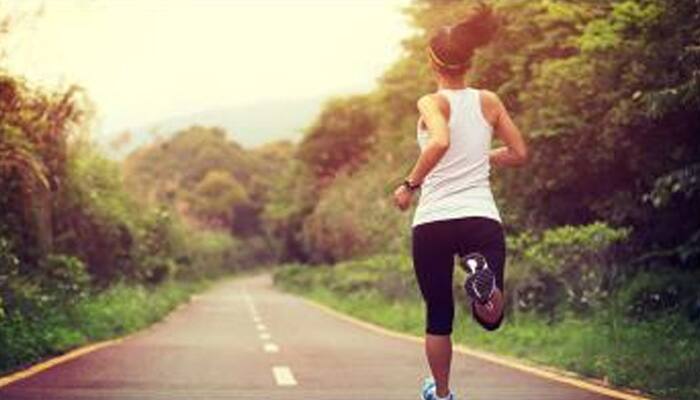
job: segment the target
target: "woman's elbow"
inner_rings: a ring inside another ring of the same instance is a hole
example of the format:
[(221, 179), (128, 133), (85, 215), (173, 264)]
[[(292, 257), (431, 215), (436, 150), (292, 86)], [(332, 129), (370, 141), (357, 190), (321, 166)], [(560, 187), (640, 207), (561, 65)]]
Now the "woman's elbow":
[(441, 152), (445, 152), (449, 149), (450, 143), (449, 139), (436, 139), (433, 143), (434, 147)]
[(520, 166), (526, 165), (529, 159), (529, 153), (528, 148), (524, 147), (520, 149), (517, 150), (515, 154), (517, 159), (517, 163), (519, 167)]

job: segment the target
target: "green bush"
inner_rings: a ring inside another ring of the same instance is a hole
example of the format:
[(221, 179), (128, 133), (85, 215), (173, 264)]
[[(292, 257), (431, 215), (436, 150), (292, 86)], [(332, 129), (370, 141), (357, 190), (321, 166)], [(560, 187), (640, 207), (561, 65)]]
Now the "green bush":
[(302, 242), (311, 262), (318, 263), (332, 263), (357, 258), (364, 258), (378, 254), (404, 251), (409, 244), (410, 228), (407, 224), (411, 214), (398, 212), (393, 205), (391, 194), (400, 182), (392, 182), (396, 177), (397, 161), (388, 161), (383, 158), (386, 154), (377, 154), (371, 163), (372, 167), (353, 174), (342, 173), (335, 177), (334, 184), (323, 191), (312, 212), (305, 218), (301, 232)]
[(105, 158), (89, 142), (77, 141), (67, 150), (65, 175), (60, 188), (53, 195), (51, 211), (53, 215), (54, 252), (76, 256), (85, 263), (96, 284), (106, 286), (111, 282), (128, 277), (138, 262), (133, 257), (133, 248), (137, 240), (138, 225), (148, 212), (139, 207), (123, 188), (118, 164)]
[[(32, 313), (14, 312), (0, 319), (0, 374), (39, 360), (47, 356), (61, 353), (91, 341), (107, 339), (146, 327), (164, 316), (178, 304), (186, 300), (190, 294), (205, 287), (204, 283), (169, 282), (156, 287), (119, 284), (98, 293), (89, 294), (69, 303), (45, 304), (41, 307), (35, 307)], [(76, 264), (70, 261), (66, 263), (62, 261), (58, 264)]]
[(630, 278), (616, 295), (616, 299), (618, 306), (623, 308), (625, 315), (637, 321), (651, 321), (672, 314), (676, 314), (696, 323), (700, 322), (700, 271), (694, 270), (687, 271), (669, 269), (663, 274), (646, 271), (641, 272)]
[(14, 271), (0, 284), (0, 300), (1, 310), (0, 315), (32, 315), (45, 309), (73, 304), (85, 298), (90, 290), (90, 277), (86, 270), (85, 265), (77, 258), (70, 256), (52, 254), (43, 259), (29, 271), (21, 271), (29, 266), (17, 264), (18, 268)]
[[(609, 297), (618, 270), (610, 257), (615, 244), (623, 240), (628, 234), (628, 230), (612, 228), (600, 222), (577, 227), (569, 226), (545, 231), (540, 234), (526, 233), (508, 239), (509, 258), (506, 273), (509, 307), (524, 311), (534, 310), (555, 317), (557, 309), (564, 307), (577, 312), (583, 312), (598, 306)], [(320, 285), (327, 288), (332, 292), (347, 295), (374, 293), (388, 300), (420, 299), (410, 257), (403, 252), (396, 255), (380, 255), (340, 262), (331, 266), (318, 266), (313, 274), (304, 272), (307, 266), (293, 265), (279, 272), (278, 280), (291, 288), (303, 289)], [(457, 268), (455, 274), (455, 294), (460, 304), (468, 304), (460, 287), (464, 276), (462, 271)]]
[(231, 267), (231, 260), (236, 244), (235, 240), (229, 235), (225, 233), (213, 231), (203, 231), (201, 232), (190, 232), (188, 240), (184, 242), (180, 252), (179, 259), (180, 266), (176, 274), (176, 278), (185, 280), (200, 279), (206, 277), (213, 277), (220, 274)]
[(79, 301), (85, 297), (90, 289), (90, 283), (91, 279), (83, 262), (75, 257), (71, 256), (51, 254), (39, 263), (38, 269), (31, 274), (31, 277), (36, 280), (44, 293), (53, 298), (55, 302), (63, 304), (68, 304)]
[(575, 311), (585, 311), (596, 305), (609, 296), (609, 291), (616, 274), (616, 269), (611, 259), (610, 251), (615, 244), (625, 239), (630, 232), (626, 229), (612, 228), (602, 222), (581, 226), (566, 226), (544, 231), (540, 234), (524, 233), (507, 240), (510, 258), (506, 276), (508, 286), (513, 298), (511, 305), (518, 309), (545, 312), (554, 317), (555, 310), (562, 302)]
[(275, 282), (284, 286), (289, 289), (302, 291), (315, 287), (323, 287), (335, 293), (345, 296), (364, 296), (370, 294), (376, 295), (391, 301), (409, 299), (417, 299), (419, 294), (414, 275), (410, 258), (404, 255), (378, 255), (372, 257), (348, 261), (329, 266), (321, 266), (311, 267), (301, 264), (290, 264), (279, 270), (275, 275)]
[(10, 286), (12, 282), (16, 277), (18, 273), (20, 264), (19, 259), (15, 254), (12, 248), (10, 241), (0, 235), (0, 320), (5, 316), (5, 306), (6, 300), (9, 295)]
[(178, 267), (176, 260), (180, 248), (186, 240), (184, 228), (178, 224), (171, 212), (164, 208), (153, 208), (137, 221), (137, 228), (134, 236), (135, 242), (132, 247), (131, 253), (133, 261), (129, 276), (138, 282), (145, 282), (151, 284), (157, 284), (166, 280), (175, 275)]

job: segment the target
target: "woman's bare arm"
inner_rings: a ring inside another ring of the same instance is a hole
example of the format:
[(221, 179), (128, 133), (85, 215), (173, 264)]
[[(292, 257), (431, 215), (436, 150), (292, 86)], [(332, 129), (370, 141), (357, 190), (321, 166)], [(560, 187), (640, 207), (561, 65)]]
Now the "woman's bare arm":
[(449, 115), (449, 103), (442, 95), (432, 94), (421, 97), (417, 104), (420, 114), (428, 129), (430, 135), (428, 143), (425, 148), (421, 153), (415, 165), (407, 179), (414, 185), (419, 185), (440, 160), (448, 149), (450, 144), (450, 139), (448, 123)]
[(526, 144), (520, 131), (511, 118), (503, 104), (496, 94), (488, 91), (482, 91), (481, 99), (482, 109), (488, 121), (494, 128), (494, 134), (506, 145), (492, 150), (489, 155), (491, 164), (495, 166), (513, 167), (522, 166), (527, 162), (528, 152)]

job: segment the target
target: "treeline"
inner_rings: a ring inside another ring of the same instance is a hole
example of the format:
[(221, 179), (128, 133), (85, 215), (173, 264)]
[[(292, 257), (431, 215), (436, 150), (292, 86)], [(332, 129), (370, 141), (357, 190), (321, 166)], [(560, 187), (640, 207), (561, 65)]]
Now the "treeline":
[(273, 232), (269, 231), (264, 212), (265, 206), (269, 201), (270, 193), (280, 180), (279, 175), (287, 168), (294, 146), (288, 142), (276, 142), (251, 150), (246, 150), (227, 136), (227, 132), (217, 127), (193, 126), (177, 132), (171, 137), (141, 148), (129, 155), (123, 164), (126, 187), (141, 204), (165, 206), (192, 227), (224, 233), (230, 236), (234, 242), (235, 260), (230, 260), (240, 268), (270, 264), (278, 261), (281, 255), (280, 244)]
[[(479, 335), (472, 325), (459, 341), (555, 365), (622, 385), (643, 389), (666, 397), (697, 398), (700, 349), (694, 340), (700, 330), (700, 185), (700, 5), (695, 0), (602, 0), (598, 1), (492, 0), (501, 22), (495, 42), (475, 54), (469, 85), (497, 92), (526, 136), (532, 157), (523, 170), (493, 170), (492, 183), (508, 236), (508, 264), (506, 276), (508, 318), (504, 331), (494, 336)], [(416, 99), (436, 89), (424, 49), (434, 28), (459, 21), (476, 2), (468, 0), (415, 0), (406, 11), (418, 33), (404, 42), (404, 55), (380, 78), (376, 89), (366, 94), (330, 100), (295, 151), (286, 179), (277, 188), (265, 210), (268, 220), (284, 238), (287, 258), (334, 268), (313, 268), (297, 264), (275, 275), (282, 286), (393, 328), (422, 333), (423, 317), (415, 281), (402, 277), (410, 271), (410, 214), (399, 213), (392, 205), (391, 192), (407, 174), (418, 154), (415, 133), (417, 118)], [(454, 292), (461, 293), (458, 280)]]
[[(697, 274), (700, 226), (697, 216), (700, 143), (697, 136), (700, 126), (700, 59), (697, 46), (700, 36), (697, 1), (688, 0), (673, 1), (635, 0), (586, 2), (505, 0), (492, 2), (501, 18), (501, 28), (494, 43), (476, 54), (469, 85), (498, 92), (527, 138), (533, 153), (528, 167), (518, 170), (495, 170), (492, 181), (510, 240), (513, 262), (530, 265), (527, 278), (512, 282), (522, 298), (536, 296), (521, 307), (535, 309), (558, 307), (560, 301), (593, 302), (644, 270), (664, 278), (655, 287), (640, 291), (640, 306), (659, 311), (680, 310), (689, 317), (698, 315), (697, 281), (689, 280), (686, 274)], [(287, 255), (315, 263), (329, 263), (376, 254), (408, 251), (409, 216), (393, 209), (389, 195), (418, 156), (415, 141), (416, 99), (435, 88), (424, 51), (429, 35), (437, 26), (457, 22), (475, 2), (416, 0), (407, 11), (419, 33), (404, 42), (404, 55), (379, 80), (377, 88), (368, 94), (330, 100), (297, 148), (284, 182), (273, 192), (265, 213), (274, 230), (285, 235)], [(573, 293), (567, 283), (593, 274), (591, 287)], [(556, 251), (541, 242), (556, 241)], [(584, 254), (579, 258), (566, 256), (568, 252)]]
[[(107, 159), (96, 150), (89, 137), (89, 108), (82, 93), (74, 88), (61, 92), (52, 92), (26, 84), (21, 79), (4, 73), (0, 79), (1, 106), (0, 125), (0, 176), (3, 182), (0, 192), (0, 239), (3, 251), (2, 290), (3, 308), (13, 309), (22, 302), (23, 285), (55, 284), (62, 277), (68, 283), (79, 275), (100, 287), (121, 280), (156, 284), (171, 277), (192, 277), (214, 273), (215, 265), (199, 260), (201, 248), (216, 245), (199, 243), (198, 235), (167, 208), (156, 204), (145, 206), (124, 186), (120, 164)], [(202, 241), (227, 240), (204, 234)]]
[[(0, 372), (18, 367), (51, 354), (58, 353), (87, 342), (138, 329), (159, 318), (202, 285), (198, 282), (243, 268), (245, 255), (240, 249), (246, 249), (227, 232), (200, 229), (188, 223), (164, 203), (143, 203), (125, 187), (120, 164), (106, 159), (90, 141), (91, 105), (81, 90), (73, 87), (54, 91), (32, 85), (19, 77), (0, 70), (0, 350)], [(201, 190), (213, 190), (218, 178), (214, 174)]]

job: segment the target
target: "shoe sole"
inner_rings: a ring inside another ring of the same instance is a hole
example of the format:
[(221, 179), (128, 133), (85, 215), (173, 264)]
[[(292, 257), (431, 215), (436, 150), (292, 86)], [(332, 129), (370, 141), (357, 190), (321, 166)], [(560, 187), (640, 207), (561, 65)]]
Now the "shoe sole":
[(483, 305), (487, 303), (491, 298), (496, 288), (495, 281), (495, 276), (491, 270), (486, 268), (477, 271), (465, 281), (464, 287), (467, 294), (471, 299), (478, 302)]
[(460, 257), (461, 265), (462, 269), (466, 272), (468, 276), (464, 284), (464, 288), (468, 297), (482, 305), (487, 303), (491, 298), (496, 288), (495, 281), (495, 276), (493, 272), (489, 267), (486, 259), (482, 254), (474, 252)]

